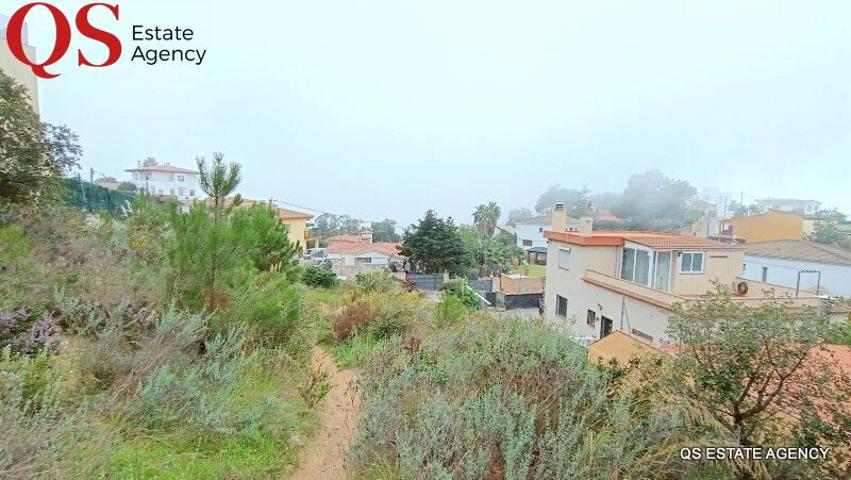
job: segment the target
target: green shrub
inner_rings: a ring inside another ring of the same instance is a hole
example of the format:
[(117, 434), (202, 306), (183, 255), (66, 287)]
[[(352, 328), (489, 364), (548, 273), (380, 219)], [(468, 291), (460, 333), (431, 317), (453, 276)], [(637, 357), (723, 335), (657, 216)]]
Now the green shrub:
[(482, 302), (480, 297), (470, 288), (466, 279), (455, 279), (447, 282), (443, 285), (442, 290), (445, 294), (453, 295), (459, 299), (467, 308), (474, 309), (482, 309)]
[(326, 267), (313, 265), (305, 268), (301, 278), (302, 282), (309, 286), (319, 288), (334, 288), (339, 282), (335, 273), (330, 269)]
[(399, 283), (397, 279), (391, 271), (387, 269), (378, 270), (357, 274), (355, 278), (355, 284), (357, 289), (364, 294), (375, 293), (390, 293), (399, 290)]
[(467, 310), (462, 300), (456, 296), (448, 293), (449, 292), (442, 292), (441, 301), (437, 304), (435, 312), (435, 317), (439, 324), (444, 325), (452, 325), (457, 323), (463, 319), (466, 316)]
[(281, 347), (292, 357), (304, 361), (309, 357), (310, 347), (315, 341), (315, 331), (311, 320), (305, 312), (305, 304), (302, 292), (298, 285), (287, 279), (283, 273), (270, 272), (251, 276), (240, 289), (234, 293), (234, 301), (228, 308), (220, 310), (215, 317), (215, 324), (219, 330), (235, 323), (241, 323), (247, 325), (251, 331), (255, 346), (263, 347)]
[(567, 336), (540, 325), (518, 320), (497, 320), (479, 314), (452, 328), (438, 328), (423, 338), (419, 351), (411, 351), (398, 343), (388, 343), (372, 354), (363, 369), (362, 389), (366, 403), (352, 455), (356, 469), (364, 475), (376, 465), (386, 465), (401, 478), (505, 478), (509, 479), (554, 478), (689, 478), (715, 467), (681, 461), (676, 453), (681, 445), (723, 444), (727, 439), (714, 424), (703, 422), (705, 412), (691, 413), (687, 407), (667, 398), (659, 371), (647, 372), (639, 383), (622, 382), (616, 386), (607, 372), (588, 362), (587, 353)]

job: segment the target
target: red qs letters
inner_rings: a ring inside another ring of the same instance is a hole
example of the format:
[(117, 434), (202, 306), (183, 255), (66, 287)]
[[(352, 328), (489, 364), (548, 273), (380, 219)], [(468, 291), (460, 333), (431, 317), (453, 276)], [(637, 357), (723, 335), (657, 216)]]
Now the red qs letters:
[[(47, 72), (46, 68), (60, 61), (69, 50), (71, 41), (71, 28), (67, 17), (57, 8), (51, 4), (40, 2), (35, 2), (24, 6), (15, 12), (9, 22), (7, 29), (7, 40), (11, 53), (21, 62), (31, 67), (34, 74), (41, 78), (50, 79), (60, 75)], [(46, 8), (51, 14), (54, 21), (56, 33), (56, 39), (53, 50), (48, 58), (43, 63), (37, 63), (35, 59), (28, 58), (24, 49), (22, 32), (25, 19), (31, 10), (38, 6)], [(78, 49), (78, 66), (105, 67), (115, 64), (120, 57), (122, 50), (121, 42), (115, 35), (92, 26), (88, 19), (89, 13), (94, 7), (105, 7), (119, 20), (119, 6), (100, 3), (92, 3), (81, 8), (76, 17), (76, 27), (83, 36), (104, 44), (109, 50), (108, 59), (102, 64), (98, 65), (91, 62)]]

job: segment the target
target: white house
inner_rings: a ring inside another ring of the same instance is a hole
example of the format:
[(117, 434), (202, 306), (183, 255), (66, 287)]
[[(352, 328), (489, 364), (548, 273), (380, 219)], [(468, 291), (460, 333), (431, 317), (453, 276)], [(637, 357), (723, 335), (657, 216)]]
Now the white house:
[[(515, 232), (517, 236), (517, 246), (525, 251), (535, 248), (545, 250), (548, 246), (548, 241), (544, 236), (544, 232), (553, 229), (553, 217), (557, 211), (549, 214), (533, 217), (518, 221), (516, 225)], [(579, 220), (574, 218), (566, 217), (567, 224), (563, 227), (559, 227), (560, 230), (573, 231), (579, 231)], [(563, 214), (564, 210), (557, 210)]]
[(756, 204), (762, 211), (777, 210), (788, 212), (796, 212), (805, 215), (814, 215), (819, 211), (821, 203), (817, 201), (813, 200), (787, 199), (760, 199), (756, 200)]
[(132, 174), (131, 181), (140, 191), (144, 191), (154, 196), (172, 197), (181, 202), (193, 200), (202, 196), (198, 186), (198, 172), (193, 170), (169, 165), (161, 165), (141, 166), (126, 171)]
[(742, 274), (742, 278), (783, 286), (810, 293), (817, 293), (825, 295), (851, 297), (851, 251), (801, 240), (781, 240), (749, 244), (745, 244), (746, 248)]

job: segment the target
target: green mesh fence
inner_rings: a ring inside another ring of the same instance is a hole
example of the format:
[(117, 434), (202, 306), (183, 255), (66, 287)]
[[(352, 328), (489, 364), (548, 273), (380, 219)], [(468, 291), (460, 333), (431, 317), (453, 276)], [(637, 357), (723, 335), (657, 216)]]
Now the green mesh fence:
[(135, 198), (133, 194), (115, 191), (97, 185), (82, 181), (76, 178), (62, 180), (65, 187), (65, 203), (71, 206), (77, 207), (92, 212), (99, 212), (108, 213), (114, 216), (120, 216), (124, 214), (124, 210), (129, 204)]

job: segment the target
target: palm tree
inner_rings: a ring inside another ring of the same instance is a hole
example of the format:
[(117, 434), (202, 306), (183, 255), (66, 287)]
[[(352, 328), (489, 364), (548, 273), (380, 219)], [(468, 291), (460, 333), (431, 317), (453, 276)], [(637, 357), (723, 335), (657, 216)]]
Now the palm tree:
[[(213, 203), (213, 234), (210, 239), (211, 243), (210, 250), (213, 256), (209, 264), (209, 285), (206, 302), (208, 308), (213, 308), (215, 303), (217, 274), (219, 266), (223, 263), (219, 256), (218, 242), (220, 233), (219, 224), (225, 205), (225, 200), (237, 187), (241, 181), (241, 166), (235, 163), (225, 164), (223, 154), (214, 152), (213, 161), (208, 170), (205, 157), (198, 158), (196, 162), (198, 167), (200, 188), (209, 196)], [(231, 208), (238, 206), (241, 200), (238, 195), (231, 204)]]
[(479, 232), (483, 236), (489, 236), (493, 235), (496, 226), (501, 216), (501, 209), (496, 203), (491, 201), (486, 205), (484, 204), (477, 206), (473, 214), (474, 222)]

